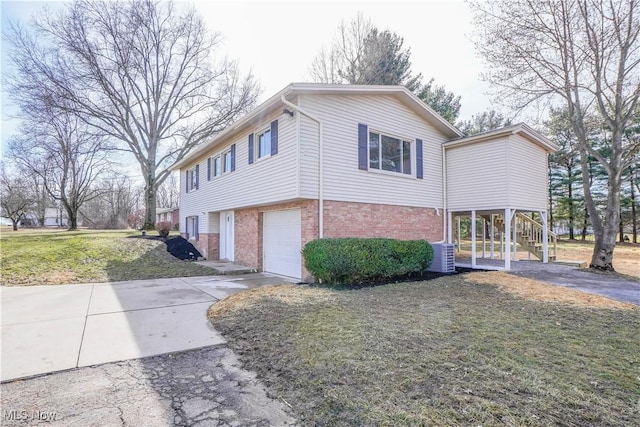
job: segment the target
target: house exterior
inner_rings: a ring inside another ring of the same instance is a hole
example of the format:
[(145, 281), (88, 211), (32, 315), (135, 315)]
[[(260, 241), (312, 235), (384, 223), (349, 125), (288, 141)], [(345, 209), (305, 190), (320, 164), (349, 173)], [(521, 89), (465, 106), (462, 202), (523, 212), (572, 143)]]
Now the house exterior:
[(161, 222), (171, 222), (173, 228), (177, 228), (180, 222), (179, 207), (173, 207), (169, 208), (156, 208), (156, 223)]
[(301, 279), (308, 276), (302, 264), (300, 250), (307, 242), (320, 237), (387, 237), (401, 239), (425, 239), (431, 242), (452, 241), (452, 226), (455, 215), (492, 212), (510, 213), (520, 210), (546, 213), (547, 152), (555, 150), (553, 144), (523, 124), (468, 139), (404, 87), (312, 84), (293, 83), (288, 86), (175, 165), (181, 174), (180, 231), (209, 259), (226, 259), (265, 271)]
[(67, 215), (64, 209), (52, 208), (45, 208), (44, 222), (43, 226), (48, 227), (68, 227), (68, 220)]

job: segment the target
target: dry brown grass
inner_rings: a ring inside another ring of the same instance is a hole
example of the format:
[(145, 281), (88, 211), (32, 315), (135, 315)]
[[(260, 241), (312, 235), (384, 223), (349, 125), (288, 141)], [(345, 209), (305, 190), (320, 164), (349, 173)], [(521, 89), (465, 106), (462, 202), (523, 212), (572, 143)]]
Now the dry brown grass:
[[(613, 265), (616, 272), (640, 278), (640, 244), (618, 244), (615, 249)], [(593, 242), (562, 241), (558, 245), (558, 260), (582, 260), (590, 262), (593, 252)]]
[(298, 285), (286, 284), (256, 288), (246, 291), (233, 294), (226, 298), (212, 305), (208, 311), (208, 316), (212, 318), (218, 316), (233, 313), (242, 310), (250, 309), (265, 298), (291, 306), (298, 305), (306, 305), (321, 302), (329, 302), (335, 297), (331, 290)]
[[(403, 283), (357, 289), (329, 290), (303, 286), (286, 285), (244, 292), (223, 302), (242, 302), (243, 307), (229, 307), (211, 320), (241, 359), (244, 367), (256, 372), (271, 394), (285, 400), (302, 425), (333, 426), (379, 426), (430, 425), (475, 426), (481, 425), (550, 426), (640, 425), (638, 373), (640, 350), (637, 334), (640, 323), (640, 310), (589, 308), (574, 305), (534, 301), (504, 292), (497, 286), (472, 283), (464, 279), (464, 275), (452, 275), (428, 281)], [(491, 274), (491, 282), (502, 282), (501, 275)]]
[(621, 302), (602, 296), (588, 293), (564, 287), (552, 285), (541, 281), (517, 276), (504, 272), (499, 272), (476, 272), (470, 273), (464, 276), (465, 281), (472, 283), (487, 285), (494, 285), (504, 291), (525, 299), (544, 302), (553, 302), (589, 308), (634, 309), (638, 308), (635, 305)]

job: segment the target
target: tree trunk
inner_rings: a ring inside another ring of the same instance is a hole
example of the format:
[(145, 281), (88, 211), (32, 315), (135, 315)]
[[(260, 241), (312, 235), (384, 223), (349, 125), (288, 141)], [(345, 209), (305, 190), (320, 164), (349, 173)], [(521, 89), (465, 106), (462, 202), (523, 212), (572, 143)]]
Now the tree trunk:
[(575, 240), (574, 229), (574, 212), (573, 193), (572, 168), (570, 165), (568, 168), (568, 190), (569, 224), (569, 240)]
[(18, 231), (18, 227), (19, 219), (14, 219), (12, 218), (13, 231)]
[(585, 205), (584, 219), (581, 235), (581, 240), (584, 241), (586, 240), (586, 236), (588, 225), (588, 211)]
[(156, 197), (155, 180), (150, 183), (148, 182), (144, 189), (145, 211), (144, 222), (142, 228), (146, 230), (155, 230), (156, 204)]
[(620, 206), (619, 213), (619, 217), (620, 217), (618, 230), (619, 236), (619, 243), (623, 243), (624, 241), (624, 224), (622, 220), (622, 206)]
[(635, 171), (631, 174), (631, 207), (632, 219), (631, 217), (632, 223), (632, 242), (637, 244), (637, 226), (636, 207), (635, 196), (634, 181)]
[(611, 227), (606, 227), (603, 236), (599, 240), (596, 235), (595, 245), (590, 267), (596, 269), (606, 271), (615, 271), (612, 264), (614, 250), (616, 245), (616, 237), (617, 233), (615, 227), (612, 231)]

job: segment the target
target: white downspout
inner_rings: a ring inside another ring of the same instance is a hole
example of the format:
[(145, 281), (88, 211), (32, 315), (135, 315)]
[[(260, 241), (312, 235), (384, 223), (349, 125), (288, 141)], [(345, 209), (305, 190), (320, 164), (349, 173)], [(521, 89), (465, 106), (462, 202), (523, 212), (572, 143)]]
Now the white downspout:
[(447, 229), (448, 225), (447, 218), (448, 214), (447, 197), (447, 190), (446, 167), (446, 149), (444, 145), (442, 145), (442, 181), (443, 203), (443, 237), (442, 241), (446, 243), (452, 243), (447, 241)]
[(324, 232), (324, 220), (323, 215), (324, 209), (323, 186), (323, 127), (321, 121), (287, 100), (284, 95), (281, 95), (281, 102), (294, 110), (307, 117), (318, 124), (319, 130), (319, 140), (318, 144), (319, 154), (319, 192), (318, 196), (319, 202), (318, 220), (319, 226), (319, 238), (323, 238)]

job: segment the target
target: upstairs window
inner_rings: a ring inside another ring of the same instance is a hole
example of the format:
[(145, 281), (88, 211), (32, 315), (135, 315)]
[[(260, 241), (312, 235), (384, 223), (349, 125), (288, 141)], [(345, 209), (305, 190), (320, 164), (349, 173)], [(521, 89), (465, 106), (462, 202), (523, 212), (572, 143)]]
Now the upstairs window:
[(226, 173), (231, 172), (232, 168), (232, 160), (231, 151), (227, 151), (222, 154), (223, 170), (223, 172)]
[(410, 175), (412, 174), (412, 164), (411, 141), (390, 136), (377, 132), (369, 131), (369, 169), (374, 169)]
[(257, 159), (261, 158), (266, 157), (271, 155), (271, 130), (267, 129), (261, 133), (257, 134), (256, 143), (256, 148), (255, 150), (257, 154)]
[(186, 193), (198, 189), (199, 181), (199, 165), (194, 166), (196, 167), (190, 169), (186, 171)]

